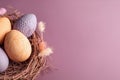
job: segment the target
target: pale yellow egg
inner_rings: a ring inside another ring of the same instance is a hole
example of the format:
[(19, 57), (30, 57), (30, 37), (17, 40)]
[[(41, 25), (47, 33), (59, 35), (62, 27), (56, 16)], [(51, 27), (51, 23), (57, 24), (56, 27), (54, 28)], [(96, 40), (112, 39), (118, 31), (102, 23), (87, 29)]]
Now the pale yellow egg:
[(6, 17), (0, 17), (0, 44), (2, 44), (5, 36), (7, 32), (8, 33), (11, 29), (11, 25), (10, 20)]
[(31, 45), (29, 41), (26, 36), (24, 36), (20, 31), (14, 30), (10, 30), (12, 31), (8, 32), (5, 38), (4, 45), (5, 50), (8, 55), (10, 59), (16, 62), (21, 62), (25, 61), (30, 57), (31, 53), (32, 50)]

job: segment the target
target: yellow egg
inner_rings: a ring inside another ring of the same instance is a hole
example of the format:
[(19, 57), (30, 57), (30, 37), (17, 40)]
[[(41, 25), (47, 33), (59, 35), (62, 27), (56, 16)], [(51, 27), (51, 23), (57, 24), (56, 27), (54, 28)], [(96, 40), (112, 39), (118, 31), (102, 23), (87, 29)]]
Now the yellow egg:
[(16, 62), (22, 62), (26, 60), (30, 57), (31, 53), (32, 50), (31, 45), (29, 41), (26, 36), (25, 36), (20, 32), (16, 30), (10, 30), (12, 31), (8, 32), (5, 38), (4, 45), (5, 50), (8, 55), (10, 59)]
[(11, 25), (10, 20), (6, 17), (0, 17), (0, 44), (2, 44), (5, 36), (7, 32), (8, 33), (11, 29)]

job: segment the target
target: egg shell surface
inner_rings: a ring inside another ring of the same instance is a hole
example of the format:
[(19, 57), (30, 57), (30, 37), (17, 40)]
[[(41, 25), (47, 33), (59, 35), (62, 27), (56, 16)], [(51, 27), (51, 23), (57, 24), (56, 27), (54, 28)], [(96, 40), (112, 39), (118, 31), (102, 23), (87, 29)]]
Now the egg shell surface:
[(36, 30), (37, 20), (36, 16), (33, 14), (26, 14), (24, 15), (16, 21), (14, 27), (13, 25), (13, 29), (19, 30), (21, 32), (27, 37), (30, 37), (34, 32)]
[(23, 35), (20, 31), (16, 30), (12, 30), (8, 33), (7, 34), (5, 38), (4, 45), (5, 50), (8, 55), (10, 59), (16, 62), (21, 62), (25, 61), (30, 57), (31, 53), (32, 50), (31, 45), (29, 41), (25, 35), (24, 37), (24, 33)]
[(9, 62), (9, 60), (6, 54), (2, 48), (0, 48), (0, 73), (4, 71), (8, 68)]
[(0, 17), (0, 44), (2, 44), (5, 36), (11, 29), (11, 25), (10, 20), (6, 17)]

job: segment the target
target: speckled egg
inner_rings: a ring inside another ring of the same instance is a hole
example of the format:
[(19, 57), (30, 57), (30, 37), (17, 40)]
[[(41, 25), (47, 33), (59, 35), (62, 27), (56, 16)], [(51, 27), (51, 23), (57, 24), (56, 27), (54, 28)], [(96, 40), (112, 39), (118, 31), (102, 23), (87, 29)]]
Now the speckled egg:
[(19, 30), (21, 32), (27, 37), (30, 37), (34, 32), (36, 30), (37, 20), (36, 16), (33, 14), (26, 14), (24, 15), (16, 21), (15, 26), (14, 24), (13, 29)]
[(32, 49), (31, 50), (31, 45), (29, 41), (25, 35), (24, 37), (24, 34), (17, 30), (12, 30), (8, 33), (7, 34), (5, 38), (4, 45), (5, 50), (8, 55), (10, 59), (16, 62), (22, 62), (26, 60), (30, 57)]
[(9, 62), (9, 60), (6, 54), (2, 48), (0, 48), (0, 73), (4, 71), (8, 68)]
[(5, 36), (7, 32), (8, 33), (11, 29), (11, 25), (10, 20), (6, 17), (0, 17), (0, 44), (2, 44)]

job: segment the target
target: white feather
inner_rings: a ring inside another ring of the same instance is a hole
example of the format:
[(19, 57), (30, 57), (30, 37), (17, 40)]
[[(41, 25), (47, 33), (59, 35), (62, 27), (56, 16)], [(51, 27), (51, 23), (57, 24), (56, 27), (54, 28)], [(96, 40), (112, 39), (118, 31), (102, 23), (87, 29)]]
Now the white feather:
[(44, 50), (40, 52), (39, 56), (48, 56), (52, 54), (53, 52), (51, 48), (48, 48), (44, 49)]
[(44, 32), (45, 30), (45, 23), (41, 21), (38, 23), (38, 27), (41, 32)]

